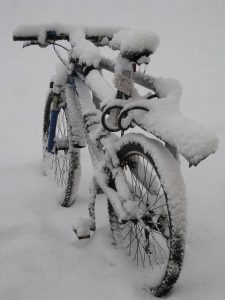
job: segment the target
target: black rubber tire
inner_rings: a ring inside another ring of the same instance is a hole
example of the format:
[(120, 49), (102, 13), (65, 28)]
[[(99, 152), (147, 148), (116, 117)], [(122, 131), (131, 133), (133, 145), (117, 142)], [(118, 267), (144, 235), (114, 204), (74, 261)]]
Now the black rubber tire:
[(67, 140), (66, 147), (64, 144), (63, 149), (58, 148), (54, 150), (52, 154), (47, 151), (47, 145), (49, 130), (51, 110), (51, 106), (54, 95), (55, 94), (51, 91), (48, 96), (46, 102), (44, 110), (43, 135), (43, 169), (46, 175), (53, 174), (54, 178), (58, 185), (62, 187), (63, 191), (63, 195), (61, 200), (60, 205), (64, 207), (69, 207), (76, 201), (77, 193), (76, 193), (78, 188), (80, 175), (80, 149), (73, 146), (70, 139), (72, 130), (68, 112), (67, 106), (60, 108), (56, 129), (56, 141), (57, 139), (60, 146), (60, 138), (62, 141), (63, 138)]
[[(150, 178), (146, 189), (141, 190), (143, 181), (143, 171), (142, 176), (137, 172), (140, 172), (136, 156), (143, 160), (143, 164), (147, 161), (147, 166), (151, 167), (161, 186), (158, 191), (162, 191), (157, 196), (160, 200), (164, 205), (155, 208), (150, 204), (145, 212), (146, 215), (141, 217), (142, 226), (138, 219), (125, 223), (121, 224), (110, 202), (108, 202), (109, 220), (113, 236), (115, 243), (120, 245), (120, 249), (126, 248), (127, 244), (125, 242), (129, 238), (128, 242), (128, 247), (131, 248), (131, 244), (135, 243), (133, 247), (137, 247), (136, 254), (132, 253), (133, 249), (129, 249), (129, 255), (133, 257), (134, 261), (138, 260), (139, 254), (139, 268), (148, 269), (154, 278), (153, 264), (157, 259), (158, 252), (161, 252), (164, 262), (164, 266), (162, 274), (160, 274), (158, 282), (153, 284), (148, 282), (147, 284), (154, 296), (160, 297), (166, 295), (171, 289), (177, 280), (179, 276), (182, 267), (184, 255), (185, 241), (186, 219), (184, 221), (181, 229), (177, 224), (176, 215), (183, 214), (184, 206), (181, 202), (176, 208), (171, 202), (170, 195), (165, 190), (163, 184), (166, 180), (157, 167), (158, 162), (154, 161), (149, 151), (140, 143), (131, 141), (121, 146), (117, 154), (122, 168), (127, 172), (132, 173), (131, 177), (135, 174), (134, 179), (137, 183), (137, 188), (130, 185), (135, 195), (135, 199), (143, 197), (139, 204), (143, 205), (141, 201), (146, 201), (146, 196), (142, 195), (151, 189), (151, 180)], [(160, 250), (162, 244), (166, 246), (165, 252), (169, 254), (164, 259), (164, 252)], [(148, 260), (149, 266), (145, 266), (143, 262), (143, 257)], [(171, 156), (172, 164), (175, 164), (175, 159)], [(153, 196), (147, 195), (147, 202), (150, 202), (149, 198)], [(136, 241), (132, 241), (130, 237), (134, 238), (136, 233)], [(153, 221), (155, 215), (157, 215), (157, 222)], [(156, 244), (157, 239), (160, 240), (160, 246)], [(163, 216), (160, 216), (159, 210), (163, 211)], [(116, 188), (113, 182), (112, 188)], [(140, 195), (140, 190), (144, 193)], [(160, 265), (163, 262), (158, 261)], [(146, 170), (145, 176), (148, 174)], [(183, 218), (187, 218), (184, 214)], [(156, 205), (157, 199), (154, 202)], [(161, 245), (161, 239), (163, 242)]]

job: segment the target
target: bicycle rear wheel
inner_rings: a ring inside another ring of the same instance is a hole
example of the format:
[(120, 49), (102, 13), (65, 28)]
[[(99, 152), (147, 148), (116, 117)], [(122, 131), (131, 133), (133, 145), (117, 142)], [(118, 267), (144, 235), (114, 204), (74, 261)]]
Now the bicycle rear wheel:
[(185, 211), (185, 200), (182, 181), (177, 163), (167, 150), (161, 143), (153, 142), (156, 147), (154, 152), (146, 150), (146, 143), (135, 142), (124, 143), (117, 153), (121, 166), (124, 170), (126, 178), (134, 198), (138, 202), (139, 212), (139, 217), (125, 222), (121, 224), (111, 204), (109, 202), (109, 219), (113, 236), (116, 242), (121, 248), (126, 250), (127, 254), (131, 257), (137, 266), (142, 269), (146, 276), (147, 280), (146, 284), (154, 295), (159, 297), (167, 294), (177, 280), (181, 270), (184, 255), (186, 218)]
[(72, 129), (70, 121), (67, 107), (60, 98), (60, 104), (58, 108), (58, 114), (55, 133), (53, 143), (53, 147), (50, 153), (48, 150), (48, 141), (50, 132), (51, 114), (51, 109), (54, 97), (54, 93), (50, 92), (47, 99), (44, 112), (43, 137), (43, 165), (44, 173), (49, 176), (54, 178), (58, 186), (62, 189), (63, 193), (62, 198), (60, 202), (61, 206), (68, 207), (72, 205), (76, 199), (76, 193), (78, 188), (80, 175), (80, 149), (73, 146), (70, 138)]

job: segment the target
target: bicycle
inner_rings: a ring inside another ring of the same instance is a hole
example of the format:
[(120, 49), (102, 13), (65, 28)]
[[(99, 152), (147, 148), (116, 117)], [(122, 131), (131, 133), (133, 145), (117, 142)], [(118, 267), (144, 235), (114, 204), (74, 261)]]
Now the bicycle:
[[(179, 152), (183, 155), (190, 165), (195, 165), (216, 151), (218, 142), (216, 136), (189, 120), (179, 111), (178, 104), (182, 92), (177, 80), (158, 78), (138, 72), (136, 67), (141, 64), (148, 64), (150, 56), (155, 52), (159, 42), (158, 37), (150, 32), (137, 32), (129, 29), (74, 27), (57, 25), (51, 26), (29, 26), (17, 29), (14, 33), (13, 41), (25, 41), (24, 47), (35, 45), (46, 47), (52, 45), (63, 66), (50, 83), (50, 90), (45, 106), (43, 132), (43, 160), (46, 167), (52, 169), (57, 181), (64, 189), (64, 196), (60, 205), (67, 207), (71, 206), (77, 198), (81, 166), (80, 149), (88, 147), (94, 171), (94, 175), (90, 188), (89, 219), (73, 228), (79, 239), (89, 238), (96, 229), (95, 222), (95, 203), (98, 193), (104, 193), (108, 201), (109, 220), (114, 241), (132, 257), (137, 266), (149, 275), (149, 287), (153, 295), (160, 297), (168, 293), (178, 279), (184, 258), (186, 227), (186, 207), (185, 190), (179, 163)], [(108, 46), (119, 53), (115, 61), (103, 57), (99, 51), (99, 47)], [(114, 73), (114, 87), (103, 77), (103, 69)], [(137, 126), (151, 134), (151, 138), (142, 133), (124, 132)], [(68, 60), (63, 59), (56, 49), (57, 45), (68, 51)], [(141, 95), (135, 87), (134, 82), (148, 89), (147, 94)], [(70, 49), (56, 42), (60, 40), (67, 41), (72, 45)], [(121, 132), (120, 136), (113, 132)]]

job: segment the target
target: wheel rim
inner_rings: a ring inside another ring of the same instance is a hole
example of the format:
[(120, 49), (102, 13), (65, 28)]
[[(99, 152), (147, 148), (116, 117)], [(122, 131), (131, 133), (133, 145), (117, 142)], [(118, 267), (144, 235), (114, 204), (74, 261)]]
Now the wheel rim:
[(128, 255), (132, 257), (135, 263), (146, 270), (151, 269), (152, 278), (154, 278), (154, 287), (156, 281), (160, 281), (165, 274), (170, 254), (170, 241), (171, 227), (170, 216), (167, 204), (167, 197), (162, 185), (154, 163), (140, 153), (130, 152), (127, 156), (123, 157), (122, 167), (124, 168), (126, 179), (132, 192), (134, 198), (138, 203), (140, 217), (123, 224), (119, 224), (119, 236), (117, 239), (122, 246), (122, 247), (127, 249)]
[(54, 145), (52, 153), (47, 152), (46, 149), (48, 138), (48, 132), (45, 133), (44, 138), (44, 165), (47, 167), (46, 170), (49, 176), (54, 178), (58, 186), (63, 187), (61, 188), (66, 188), (68, 180), (69, 173), (70, 167), (70, 155), (69, 148), (68, 129), (66, 115), (64, 109), (60, 109), (58, 116), (54, 141)]

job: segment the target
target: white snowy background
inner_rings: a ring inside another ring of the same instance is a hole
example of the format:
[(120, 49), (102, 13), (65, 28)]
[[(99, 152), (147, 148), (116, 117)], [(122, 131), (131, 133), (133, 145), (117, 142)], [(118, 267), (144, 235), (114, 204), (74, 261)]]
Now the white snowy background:
[(83, 178), (80, 189), (78, 203), (69, 209), (58, 206), (59, 194), (54, 184), (41, 174), (41, 141), (43, 108), (50, 78), (54, 72), (57, 59), (51, 49), (28, 48), (23, 51), (21, 43), (12, 43), (12, 31), (20, 24), (61, 22), (66, 24), (77, 23), (92, 25), (115, 25), (149, 29), (157, 33), (161, 40), (160, 45), (153, 57), (147, 72), (155, 76), (172, 77), (179, 79), (183, 88), (181, 107), (183, 113), (218, 134), (220, 145), (217, 153), (201, 163), (198, 167), (189, 169), (187, 163), (182, 159), (182, 168), (187, 191), (188, 205), (188, 231), (185, 261), (181, 277), (167, 299), (198, 300), (225, 300), (225, 183), (225, 34), (225, 4), (224, 0), (84, 0), (0, 0), (0, 92), (1, 96), (0, 117), (0, 285), (0, 300), (36, 300), (70, 300), (153, 299), (129, 264), (112, 244), (105, 201), (100, 199), (97, 208), (97, 233), (91, 240), (78, 241), (72, 230), (72, 226), (79, 216), (87, 216), (88, 183), (91, 177), (90, 162), (85, 151), (82, 157), (83, 165)]

